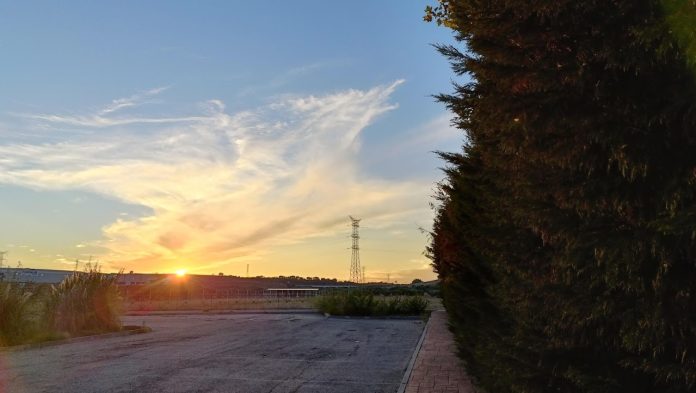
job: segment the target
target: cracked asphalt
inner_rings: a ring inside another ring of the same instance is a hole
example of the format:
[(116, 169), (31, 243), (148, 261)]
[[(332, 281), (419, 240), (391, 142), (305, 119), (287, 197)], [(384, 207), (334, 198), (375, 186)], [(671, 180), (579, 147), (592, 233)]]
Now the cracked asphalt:
[(154, 329), (151, 333), (98, 339), (49, 347), (11, 352), (0, 352), (0, 392), (275, 392), (318, 392), (325, 393), (396, 392), (424, 325), (420, 320), (341, 318), (326, 318), (318, 314), (221, 314), (217, 315), (124, 316), (124, 324), (147, 325)]

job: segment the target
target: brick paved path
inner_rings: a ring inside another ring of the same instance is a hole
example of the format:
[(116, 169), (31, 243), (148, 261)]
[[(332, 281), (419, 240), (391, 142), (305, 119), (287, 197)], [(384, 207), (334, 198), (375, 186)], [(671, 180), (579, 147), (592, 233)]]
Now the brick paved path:
[(457, 356), (453, 335), (447, 328), (447, 316), (445, 311), (433, 311), (431, 315), (428, 330), (415, 362), (404, 393), (475, 393), (470, 381)]

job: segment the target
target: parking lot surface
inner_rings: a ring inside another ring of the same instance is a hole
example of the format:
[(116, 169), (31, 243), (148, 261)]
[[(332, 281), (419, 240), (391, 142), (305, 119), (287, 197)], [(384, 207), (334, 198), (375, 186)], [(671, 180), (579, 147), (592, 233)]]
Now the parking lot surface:
[(151, 333), (98, 339), (49, 347), (11, 352), (0, 352), (0, 392), (320, 392), (325, 393), (396, 392), (424, 325), (420, 320), (341, 318), (327, 318), (318, 314), (222, 314), (218, 315), (170, 315), (124, 317), (124, 324), (147, 325), (154, 329)]

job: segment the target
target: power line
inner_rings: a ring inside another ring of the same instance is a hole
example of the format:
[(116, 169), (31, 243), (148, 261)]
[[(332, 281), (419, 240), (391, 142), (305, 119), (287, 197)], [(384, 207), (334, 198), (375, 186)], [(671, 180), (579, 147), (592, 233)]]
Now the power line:
[(352, 224), (352, 232), (351, 236), (352, 240), (352, 253), (351, 258), (350, 277), (350, 281), (354, 283), (361, 283), (363, 274), (360, 266), (359, 247), (359, 222), (362, 220), (360, 219), (349, 216), (351, 220)]

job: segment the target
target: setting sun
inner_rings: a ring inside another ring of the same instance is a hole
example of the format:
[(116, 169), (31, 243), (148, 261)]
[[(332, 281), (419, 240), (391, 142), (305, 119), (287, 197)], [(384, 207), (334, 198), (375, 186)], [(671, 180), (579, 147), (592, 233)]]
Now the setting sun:
[(184, 269), (179, 269), (175, 272), (178, 277), (184, 277), (186, 275), (187, 271)]

